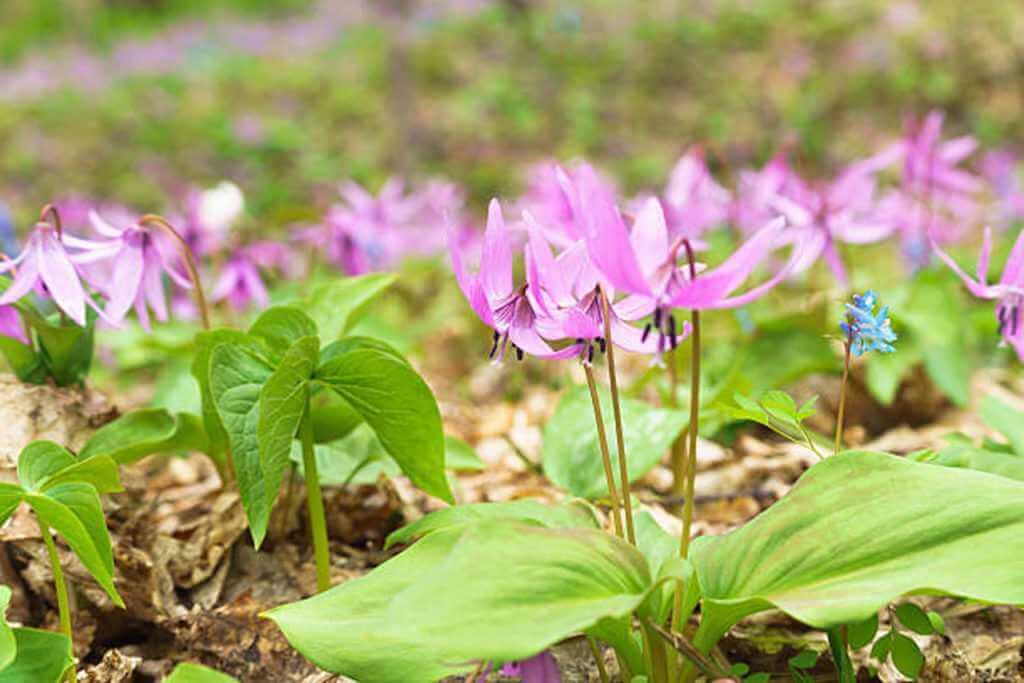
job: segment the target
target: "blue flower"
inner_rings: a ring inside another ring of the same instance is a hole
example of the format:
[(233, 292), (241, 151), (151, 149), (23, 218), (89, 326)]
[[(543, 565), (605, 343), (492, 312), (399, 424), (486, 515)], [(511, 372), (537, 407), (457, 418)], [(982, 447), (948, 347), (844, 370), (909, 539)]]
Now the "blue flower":
[(854, 295), (852, 304), (846, 303), (847, 319), (839, 324), (854, 356), (860, 356), (869, 351), (878, 351), (884, 353), (890, 353), (896, 351), (892, 345), (898, 338), (891, 328), (891, 321), (888, 317), (888, 307), (882, 306), (876, 315), (874, 311), (877, 301), (877, 295), (869, 289), (862, 295)]

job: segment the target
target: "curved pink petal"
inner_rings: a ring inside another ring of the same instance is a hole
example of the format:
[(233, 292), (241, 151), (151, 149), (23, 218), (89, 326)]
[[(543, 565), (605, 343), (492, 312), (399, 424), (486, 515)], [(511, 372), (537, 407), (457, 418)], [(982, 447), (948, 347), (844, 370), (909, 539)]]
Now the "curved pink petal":
[(482, 250), (479, 275), (484, 291), (490, 301), (495, 302), (505, 298), (513, 292), (512, 251), (508, 238), (500, 204), (497, 199), (492, 199), (488, 208), (488, 215)]
[(111, 286), (108, 288), (110, 293), (106, 309), (107, 315), (112, 319), (118, 321), (122, 320), (138, 295), (142, 287), (144, 261), (142, 247), (125, 243), (119, 253), (114, 263)]
[(932, 249), (940, 259), (944, 262), (962, 279), (969, 290), (977, 297), (987, 299), (991, 299), (995, 298), (999, 295), (989, 286), (973, 279), (965, 272), (960, 267), (947, 253), (940, 248), (934, 238), (929, 235), (929, 239)]
[(668, 230), (662, 206), (656, 198), (651, 198), (646, 201), (638, 214), (634, 223), (630, 237), (630, 245), (643, 275), (648, 279), (668, 258), (669, 243), (668, 236)]
[(582, 345), (574, 344), (562, 349), (554, 350), (547, 344), (533, 328), (517, 326), (509, 328), (509, 337), (510, 341), (529, 355), (542, 359), (555, 360), (571, 358), (579, 355)]
[(72, 320), (81, 326), (85, 326), (85, 294), (77, 272), (63, 247), (49, 231), (40, 234), (39, 272), (42, 280), (50, 292), (56, 305), (66, 312)]
[(166, 321), (168, 316), (167, 307), (164, 289), (160, 271), (154, 268), (147, 268), (143, 274), (143, 288), (146, 300), (148, 304), (154, 312), (156, 319), (162, 322)]
[(999, 284), (1015, 286), (1024, 286), (1024, 229), (1018, 236), (1005, 265)]
[(38, 256), (34, 249), (31, 253), (27, 250), (22, 255), (23, 260), (9, 287), (0, 297), (0, 304), (10, 304), (18, 300), (32, 290), (38, 280), (39, 275), (38, 268)]
[(650, 294), (650, 288), (644, 276), (631, 245), (628, 231), (610, 193), (600, 183), (594, 171), (587, 165), (579, 169), (577, 182), (580, 192), (587, 249), (591, 259), (603, 278), (615, 288), (631, 293)]

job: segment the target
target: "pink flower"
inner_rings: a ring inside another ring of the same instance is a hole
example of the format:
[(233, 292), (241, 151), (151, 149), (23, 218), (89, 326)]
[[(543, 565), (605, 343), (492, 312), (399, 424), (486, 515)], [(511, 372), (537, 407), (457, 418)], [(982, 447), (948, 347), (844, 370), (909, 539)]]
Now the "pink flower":
[(694, 147), (678, 160), (672, 171), (661, 202), (671, 237), (683, 236), (692, 239), (725, 222), (729, 215), (730, 193), (715, 181), (706, 163), (703, 151), (700, 147)]
[(998, 207), (995, 219), (1000, 227), (1007, 227), (1014, 221), (1024, 218), (1024, 189), (1021, 184), (1017, 169), (1018, 159), (1013, 153), (1007, 150), (995, 150), (986, 154), (981, 165), (982, 175), (992, 184), (998, 203)]
[(12, 305), (2, 305), (0, 308), (0, 335), (12, 338), (24, 344), (28, 345), (29, 341), (17, 311)]
[(114, 226), (94, 211), (88, 216), (95, 231), (112, 241), (101, 243), (96, 253), (104, 252), (112, 267), (106, 284), (93, 280), (95, 286), (107, 293), (108, 301), (105, 312), (112, 322), (119, 323), (133, 307), (140, 323), (146, 331), (150, 329), (149, 308), (153, 311), (156, 318), (162, 322), (167, 320), (168, 312), (162, 277), (165, 272), (176, 285), (189, 290), (193, 286), (187, 276), (178, 272), (165, 254), (166, 246), (161, 247), (162, 233), (153, 228), (133, 221), (121, 228)]
[(798, 180), (789, 165), (784, 155), (780, 154), (771, 159), (760, 171), (744, 170), (740, 172), (737, 193), (730, 210), (733, 222), (745, 233), (754, 232), (779, 215), (779, 211), (771, 204), (776, 197), (787, 194), (787, 189)]
[(520, 677), (524, 683), (561, 683), (562, 679), (556, 661), (549, 651), (545, 651), (528, 659), (517, 662), (506, 663), (500, 670), (501, 676)]
[(1022, 318), (1024, 302), (1024, 230), (1020, 233), (1008, 258), (998, 284), (988, 284), (987, 277), (991, 251), (991, 229), (986, 228), (977, 268), (977, 279), (972, 278), (963, 271), (952, 258), (933, 241), (932, 246), (936, 253), (965, 283), (970, 292), (979, 298), (997, 301), (996, 316), (999, 324), (998, 331), (1004, 342), (1013, 346), (1021, 360), (1024, 361), (1024, 322)]
[[(18, 257), (0, 264), (0, 273), (15, 270), (13, 280), (8, 288), (0, 297), (0, 305), (10, 304), (24, 296), (35, 288), (41, 288), (51, 296), (55, 304), (77, 324), (84, 327), (86, 321), (85, 310), (86, 304), (103, 314), (83, 288), (76, 264), (105, 256), (98, 244), (63, 234), (55, 225), (41, 220), (29, 235), (24, 249)], [(71, 255), (64, 245), (83, 250)]]
[(258, 267), (253, 260), (252, 256), (246, 248), (242, 248), (235, 251), (225, 264), (211, 294), (211, 300), (215, 302), (226, 300), (234, 310), (241, 311), (247, 308), (252, 302), (261, 307), (265, 307), (269, 302), (269, 295), (261, 277)]
[[(513, 253), (500, 205), (494, 198), (489, 205), (487, 222), (480, 259), (479, 272), (474, 275), (466, 271), (461, 248), (457, 244), (458, 238), (453, 225), (450, 231), (449, 249), (456, 279), (465, 296), (480, 319), (495, 331), (490, 356), (496, 360), (501, 360), (510, 344), (519, 359), (525, 353), (542, 358), (554, 359), (571, 357), (580, 351), (572, 347), (558, 351), (553, 351), (543, 337), (558, 333), (558, 326), (543, 315), (539, 300), (530, 293), (528, 284), (516, 286), (513, 281)], [(528, 273), (537, 273), (531, 255), (528, 251), (526, 255)]]

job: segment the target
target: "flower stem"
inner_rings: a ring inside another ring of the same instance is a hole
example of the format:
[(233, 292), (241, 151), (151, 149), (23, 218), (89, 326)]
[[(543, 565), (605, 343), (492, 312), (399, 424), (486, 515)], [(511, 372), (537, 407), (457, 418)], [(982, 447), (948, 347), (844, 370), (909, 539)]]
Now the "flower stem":
[(603, 321), (607, 355), (607, 363), (616, 435), (622, 497), (628, 542), (636, 546), (635, 530), (632, 509), (627, 462), (624, 441), (624, 433), (614, 356), (610, 325), (610, 303), (606, 294), (602, 290)]
[(597, 432), (611, 505), (611, 510), (616, 536), (623, 538), (623, 528), (619, 510), (620, 506), (605, 430), (600, 402), (592, 367), (585, 362), (583, 366), (586, 375), (596, 423)]
[[(681, 498), (685, 493), (686, 461), (686, 450), (685, 446), (686, 432), (684, 431), (673, 442), (671, 448), (671, 467), (673, 475), (672, 494)], [(678, 378), (677, 355), (674, 348), (667, 353), (668, 362), (669, 398), (665, 405), (670, 408), (678, 408)]]
[(609, 683), (609, 679), (601, 651), (593, 637), (589, 636), (585, 636), (594, 659), (599, 675), (601, 683)]
[(845, 349), (844, 368), (840, 392), (835, 433), (835, 443), (833, 455), (838, 454), (842, 445), (842, 439), (848, 378), (849, 376), (851, 353), (851, 343), (847, 340), (844, 344)]
[[(69, 598), (67, 585), (60, 562), (60, 558), (50, 529), (42, 520), (38, 520), (41, 535), (48, 552), (55, 586), (61, 630), (68, 638), (72, 648), (72, 660), (73, 658), (73, 643), (70, 608)], [(73, 662), (66, 675), (67, 683), (73, 683), (76, 679), (75, 666)]]
[(187, 243), (177, 230), (165, 219), (159, 215), (147, 214), (138, 219), (139, 225), (152, 225), (160, 229), (174, 241), (185, 264), (195, 289), (196, 304), (200, 312), (203, 327), (206, 331), (211, 328), (208, 305), (203, 290), (194, 256)]
[[(688, 555), (694, 507), (695, 480), (697, 464), (697, 442), (699, 423), (701, 369), (701, 342), (700, 311), (694, 308), (691, 312), (691, 363), (690, 380), (691, 386), (688, 434), (686, 487), (683, 513), (683, 527), (680, 542), (680, 556), (685, 559)], [(689, 266), (689, 272), (691, 281), (697, 277), (696, 263), (691, 244), (688, 240), (684, 240)]]
[(300, 435), (306, 484), (309, 522), (315, 557), (318, 593), (323, 592), (331, 587), (330, 574), (330, 558), (325, 515), (321, 489), (315, 456), (313, 428), (307, 405), (306, 414), (303, 418), (300, 427)]

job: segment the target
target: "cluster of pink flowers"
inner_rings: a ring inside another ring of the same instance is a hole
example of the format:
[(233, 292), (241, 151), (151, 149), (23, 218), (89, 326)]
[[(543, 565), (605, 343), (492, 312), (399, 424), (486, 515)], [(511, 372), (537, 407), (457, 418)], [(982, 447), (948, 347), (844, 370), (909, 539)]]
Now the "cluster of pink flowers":
[[(672, 310), (736, 307), (757, 299), (783, 280), (823, 261), (844, 289), (850, 284), (839, 246), (895, 239), (911, 273), (929, 263), (934, 253), (953, 263), (941, 248), (970, 237), (985, 219), (1004, 227), (1024, 216), (1024, 192), (1016, 175), (1016, 159), (1005, 150), (987, 155), (977, 175), (964, 165), (979, 146), (972, 137), (942, 139), (943, 114), (934, 111), (922, 119), (909, 121), (902, 139), (842, 168), (832, 180), (813, 181), (803, 178), (781, 154), (759, 169), (740, 170), (733, 192), (713, 177), (702, 149), (694, 147), (679, 160), (661, 194), (620, 200), (613, 185), (584, 162), (567, 169), (550, 163), (534, 170), (526, 192), (515, 204), (519, 216), (507, 223), (497, 200), (490, 204), (477, 275), (468, 273), (458, 232), (453, 232), (451, 250), (456, 277), (477, 315), (494, 330), (492, 357), (500, 360), (508, 349), (545, 358), (581, 357), (586, 361), (609, 341), (628, 350), (659, 355), (688, 333)], [(970, 284), (976, 295), (999, 299), (1000, 334), (1024, 356), (1024, 321), (1019, 323), (1023, 282), (1007, 282), (1021, 277), (1012, 258), (1001, 285)], [(709, 271), (695, 259), (710, 231), (729, 228), (745, 242), (724, 263)], [(767, 279), (738, 297), (732, 294), (773, 251), (791, 247), (789, 259)], [(518, 246), (525, 266), (525, 282), (513, 283), (512, 264)], [(986, 195), (1000, 208), (995, 216), (987, 215)], [(612, 338), (604, 339), (605, 313)], [(643, 328), (630, 324), (647, 319)]]

